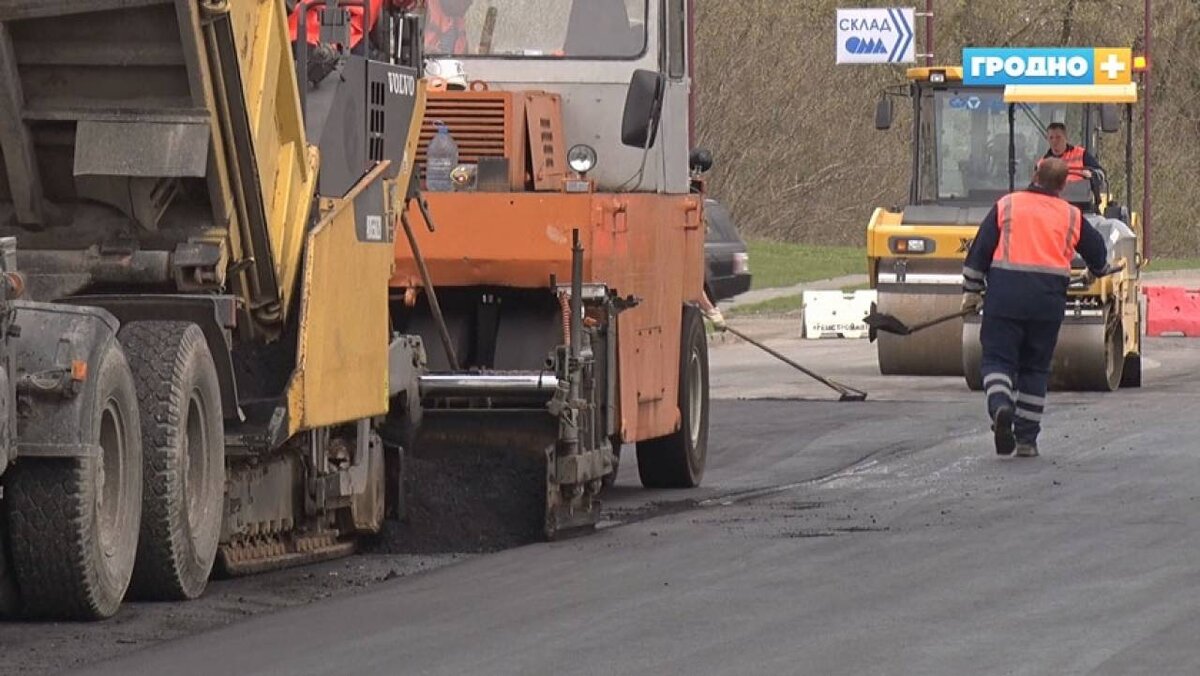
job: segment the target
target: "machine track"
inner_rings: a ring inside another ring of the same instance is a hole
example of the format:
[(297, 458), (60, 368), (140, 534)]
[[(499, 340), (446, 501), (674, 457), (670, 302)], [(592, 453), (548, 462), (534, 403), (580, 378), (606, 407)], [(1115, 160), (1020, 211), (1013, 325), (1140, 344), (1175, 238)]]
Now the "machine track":
[(219, 546), (217, 558), (220, 572), (229, 577), (250, 575), (349, 556), (357, 551), (357, 541), (341, 539), (335, 530), (312, 534), (297, 534), (269, 535), (243, 539), (233, 543)]

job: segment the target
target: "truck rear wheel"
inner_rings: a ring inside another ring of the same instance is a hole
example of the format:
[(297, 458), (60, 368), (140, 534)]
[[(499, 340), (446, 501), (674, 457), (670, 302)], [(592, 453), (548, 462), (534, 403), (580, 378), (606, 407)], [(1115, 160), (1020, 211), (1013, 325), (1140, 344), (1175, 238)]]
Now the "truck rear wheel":
[(192, 323), (144, 321), (127, 324), (118, 335), (128, 353), (140, 403), (145, 485), (141, 533), (131, 591), (136, 597), (149, 600), (184, 600), (198, 597), (204, 591), (216, 556), (223, 512), (224, 490), (224, 427), (218, 379), (215, 365), (201, 329)]
[(138, 540), (142, 493), (142, 451), (136, 393), (132, 375), (120, 347), (113, 344), (93, 368), (96, 391), (91, 419), (94, 426), (91, 438), (100, 446), (100, 457), (37, 459), (24, 459), (12, 467), (5, 481), (7, 510), (12, 560), (25, 611), (33, 617), (85, 620), (106, 618), (116, 613), (130, 583)]
[(701, 315), (695, 307), (686, 306), (683, 313), (679, 370), (678, 404), (681, 412), (680, 430), (662, 437), (637, 443), (638, 470), (643, 486), (650, 488), (691, 488), (699, 485), (703, 477), (707, 451), (709, 402), (707, 338)]

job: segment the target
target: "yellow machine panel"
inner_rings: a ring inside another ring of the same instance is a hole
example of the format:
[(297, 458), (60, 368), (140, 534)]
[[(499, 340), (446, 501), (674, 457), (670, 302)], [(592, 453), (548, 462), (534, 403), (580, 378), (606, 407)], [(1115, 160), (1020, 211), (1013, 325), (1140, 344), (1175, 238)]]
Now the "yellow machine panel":
[[(322, 199), (322, 219), (307, 237), (300, 290), (300, 316), (296, 370), (288, 386), (289, 436), (301, 431), (387, 413), (388, 398), (389, 279), (393, 269), (393, 238), (399, 213), (405, 208), (405, 189), (412, 176), (420, 129), (415, 123), (409, 128), (400, 170), (394, 179), (383, 180), (391, 162), (381, 163), (361, 179), (342, 199)], [(371, 232), (371, 223), (360, 224), (357, 206), (369, 200), (381, 200), (386, 205), (379, 232)], [(423, 79), (417, 86), (414, 119), (422, 119), (426, 97)]]
[[(387, 413), (388, 280), (392, 262), (392, 248), (386, 237), (374, 242), (362, 240), (355, 206), (360, 200), (383, 199), (382, 183), (377, 181), (388, 165), (384, 163), (362, 179), (343, 200), (323, 200), (324, 216), (307, 238), (301, 288), (297, 366), (288, 387), (289, 436), (301, 431)], [(365, 229), (383, 225), (366, 222)]]
[[(918, 257), (922, 259), (951, 259), (959, 261), (964, 260), (966, 251), (978, 228), (978, 223), (959, 226), (942, 226), (932, 227), (924, 225), (902, 224), (902, 213), (879, 208), (874, 213), (868, 227), (867, 255), (871, 259), (884, 259), (898, 254), (908, 257)], [(933, 245), (926, 251), (912, 251), (907, 245), (907, 240), (919, 239)], [(903, 252), (895, 249), (902, 242), (906, 242)]]
[(317, 157), (307, 152), (304, 125), (301, 118), (294, 63), (291, 54), (285, 7), (283, 3), (258, 0), (229, 0), (228, 4), (237, 46), (243, 93), (255, 147), (254, 160), (270, 233), (271, 252), (279, 285), (281, 306), (285, 315), (291, 305), (291, 294), (295, 285), (316, 176)]

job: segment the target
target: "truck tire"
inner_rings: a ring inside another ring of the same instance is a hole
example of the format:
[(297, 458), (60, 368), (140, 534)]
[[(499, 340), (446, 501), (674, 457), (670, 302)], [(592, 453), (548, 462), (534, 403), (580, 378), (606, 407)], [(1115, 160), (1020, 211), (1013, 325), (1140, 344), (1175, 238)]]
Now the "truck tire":
[(691, 305), (684, 307), (681, 335), (678, 399), (681, 416), (680, 430), (666, 436), (637, 443), (638, 470), (643, 486), (649, 488), (690, 488), (700, 485), (704, 473), (707, 451), (709, 402), (707, 341), (704, 324), (699, 311)]
[(101, 457), (40, 459), (27, 457), (12, 467), (5, 479), (7, 513), (12, 561), (25, 612), (32, 617), (79, 620), (104, 619), (116, 613), (129, 587), (138, 539), (142, 492), (142, 453), (136, 393), (132, 375), (120, 347), (114, 343), (91, 369), (97, 387), (91, 419), (94, 426), (92, 437), (101, 447)]
[(131, 591), (136, 598), (147, 600), (184, 600), (196, 598), (204, 591), (216, 557), (224, 506), (224, 426), (217, 371), (202, 331), (197, 325), (184, 322), (142, 321), (125, 325), (118, 336), (129, 356), (140, 405), (145, 487), (143, 494), (141, 532)]

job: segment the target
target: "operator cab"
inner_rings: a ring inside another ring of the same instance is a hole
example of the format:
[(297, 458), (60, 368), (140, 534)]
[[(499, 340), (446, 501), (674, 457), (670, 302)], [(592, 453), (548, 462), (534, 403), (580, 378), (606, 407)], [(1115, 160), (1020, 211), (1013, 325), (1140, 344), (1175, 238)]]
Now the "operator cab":
[[(478, 100), (503, 98), (505, 92), (538, 97), (532, 106), (513, 104), (507, 113), (509, 130), (522, 124), (519, 118), (555, 117), (562, 123), (537, 121), (539, 135), (552, 134), (554, 142), (530, 144), (530, 151), (541, 158), (543, 145), (570, 149), (582, 145), (592, 151), (586, 174), (598, 191), (688, 194), (692, 187), (691, 136), (692, 99), (689, 3), (684, 0), (649, 2), (642, 0), (535, 0), (517, 3), (494, 0), (428, 0), (424, 42), (428, 58), (435, 62), (459, 62), (463, 73), (446, 88), (467, 90), (432, 93), (430, 115), (441, 115), (459, 144), (460, 162), (507, 161), (514, 176), (511, 189), (522, 189), (525, 175), (561, 173), (565, 160), (552, 168), (512, 166), (526, 163), (523, 140), (505, 150), (501, 140), (481, 121), (472, 128), (456, 128), (458, 118), (478, 121), (484, 113), (464, 111), (486, 105)], [(558, 182), (546, 179), (526, 186), (558, 188)]]
[[(1105, 171), (1094, 171), (1091, 180), (1070, 180), (1062, 194), (1062, 198), (1080, 208), (1085, 218), (1106, 240), (1110, 264), (1122, 258), (1128, 261), (1136, 260), (1137, 237), (1131, 217), (1132, 189), (1129, 179), (1132, 175), (1133, 104), (1136, 100), (1136, 88), (1126, 87), (1075, 88), (1069, 97), (1061, 88), (1042, 86), (1010, 86), (1005, 88), (1004, 97), (1010, 108), (1029, 109), (1035, 106), (1046, 107), (1073, 107), (1082, 110), (1085, 147), (1095, 150), (1099, 148), (1101, 136), (1124, 131), (1124, 169), (1126, 196), (1125, 205), (1120, 204)], [(1079, 270), (1085, 267), (1082, 258), (1076, 254), (1071, 267)], [(1079, 103), (1064, 103), (1063, 99), (1084, 100)]]

